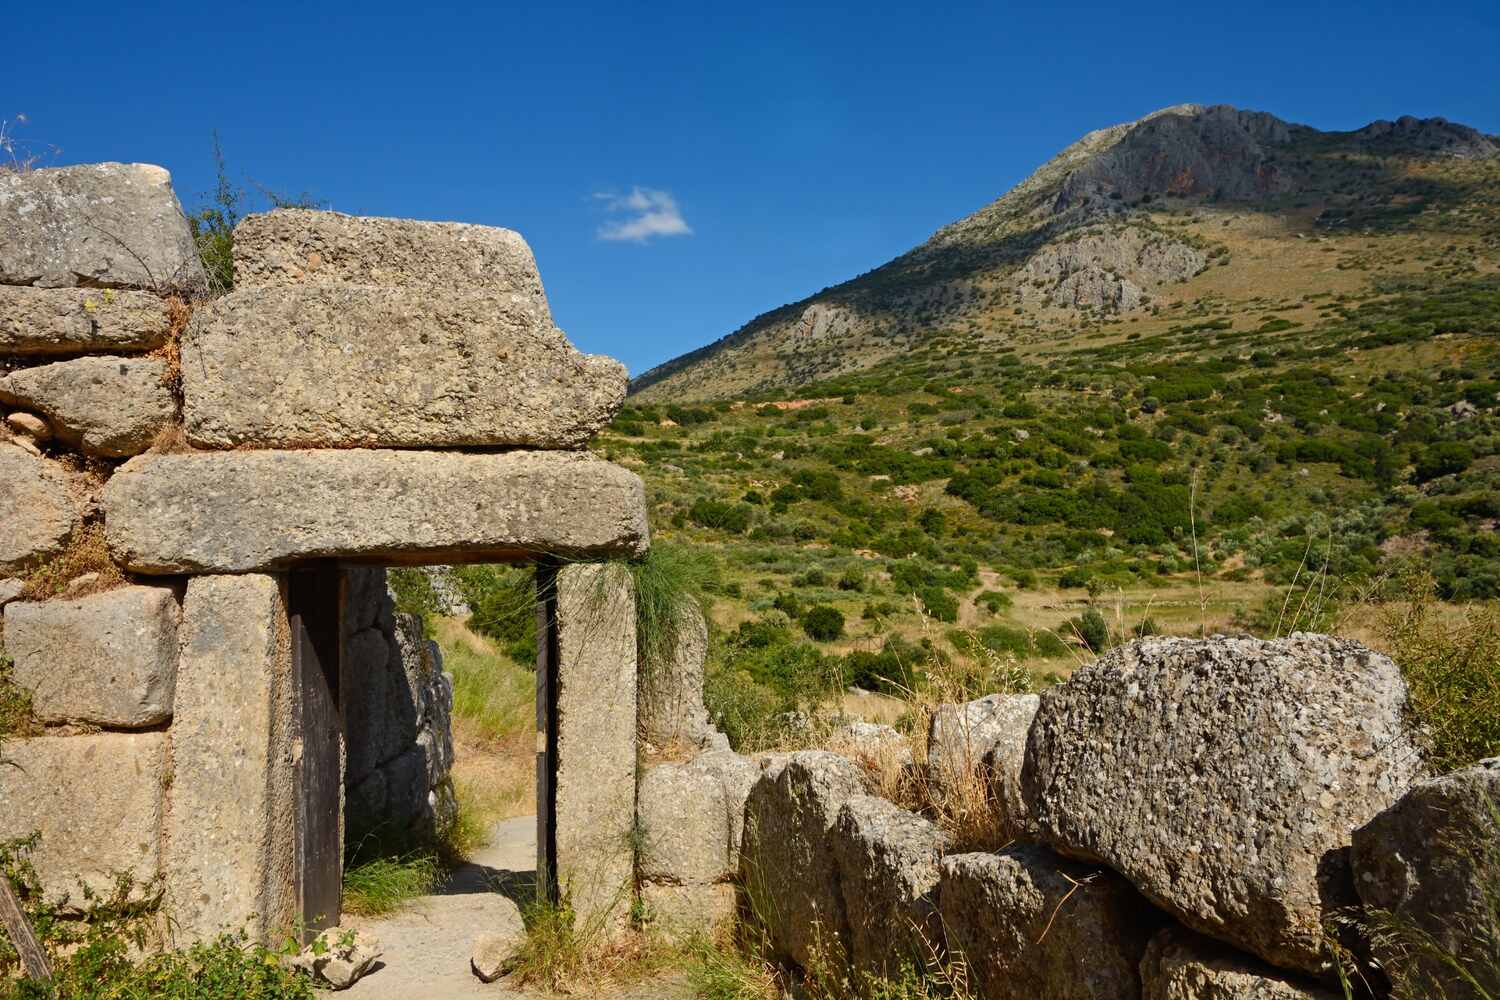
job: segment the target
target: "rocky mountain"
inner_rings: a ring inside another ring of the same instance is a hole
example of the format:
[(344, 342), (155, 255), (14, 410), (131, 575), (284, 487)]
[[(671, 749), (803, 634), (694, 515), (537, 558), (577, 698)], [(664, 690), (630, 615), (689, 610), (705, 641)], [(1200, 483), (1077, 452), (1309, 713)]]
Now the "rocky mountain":
[(786, 388), (867, 368), (941, 334), (956, 334), (1003, 350), (1056, 342), (1099, 324), (1133, 322), (1149, 334), (1152, 316), (1171, 303), (1211, 297), (1232, 301), (1265, 291), (1322, 291), (1348, 282), (1317, 282), (1296, 274), (1298, 261), (1322, 273), (1329, 249), (1310, 259), (1304, 242), (1333, 242), (1333, 251), (1357, 259), (1357, 241), (1383, 235), (1448, 233), (1493, 228), (1500, 138), (1440, 118), (1379, 121), (1352, 132), (1327, 132), (1227, 106), (1181, 105), (1086, 135), (994, 202), (934, 233), (926, 242), (875, 270), (755, 318), (734, 333), (638, 376), (631, 389), (647, 399), (724, 398)]

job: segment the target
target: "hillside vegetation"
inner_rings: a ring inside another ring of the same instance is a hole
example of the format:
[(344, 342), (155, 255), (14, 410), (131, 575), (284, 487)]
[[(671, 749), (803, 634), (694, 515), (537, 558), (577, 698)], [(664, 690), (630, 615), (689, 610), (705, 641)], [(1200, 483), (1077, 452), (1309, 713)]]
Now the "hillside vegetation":
[(1340, 603), (1381, 594), (1382, 582), (1409, 563), (1429, 567), (1442, 600), (1467, 603), (1500, 597), (1500, 418), (1500, 145), (1472, 130), (1438, 120), (1379, 123), (1354, 133), (1325, 134), (1254, 113), (1185, 107), (1084, 138), (1003, 198), (872, 273), (757, 319), (727, 339), (647, 374), (598, 448), (647, 479), (656, 536), (712, 551), (718, 564), (719, 661), (742, 682), (725, 690), (792, 705), (799, 684), (899, 690), (922, 660), (985, 651), (1026, 664), (1034, 674), (1062, 671), (1133, 632), (1238, 629), (1267, 633), (1326, 627)]

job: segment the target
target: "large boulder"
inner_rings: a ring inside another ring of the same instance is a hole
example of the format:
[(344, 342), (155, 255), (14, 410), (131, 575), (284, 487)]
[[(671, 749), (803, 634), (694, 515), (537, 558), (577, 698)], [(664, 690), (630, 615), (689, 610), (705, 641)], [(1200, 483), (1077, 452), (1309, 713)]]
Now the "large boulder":
[(189, 440), (200, 447), (484, 447), (580, 448), (608, 422), (625, 397), (626, 371), (617, 360), (577, 352), (532, 298), (483, 288), (466, 291), (317, 283), (304, 285), (241, 288), (196, 311), (183, 342), (184, 417)]
[(89, 454), (106, 457), (122, 457), (145, 452), (159, 432), (172, 423), (176, 406), (166, 383), (167, 367), (162, 359), (99, 356), (71, 359), (19, 370), (0, 378), (0, 402), (20, 405), (47, 415), (58, 439)]
[(533, 310), (539, 318), (549, 318), (544, 290), (531, 249), (517, 232), (474, 224), (357, 216), (307, 209), (281, 209), (244, 217), (235, 228), (234, 253), (236, 288), (244, 288), (338, 282), (439, 292), (461, 292), (482, 289), (509, 297)]
[(833, 829), (844, 803), (865, 792), (859, 767), (844, 757), (821, 751), (802, 751), (768, 761), (766, 769), (751, 791), (745, 807), (745, 829), (740, 861), (740, 880), (752, 910), (765, 929), (769, 944), (778, 956), (808, 968), (828, 962), (846, 962), (849, 927), (832, 846)]
[(1151, 909), (1127, 883), (1114, 873), (1065, 861), (1039, 845), (1023, 845), (998, 852), (949, 855), (941, 860), (938, 902), (950, 953), (962, 958), (984, 1000), (1030, 1000), (1039, 996), (1074, 1000), (1136, 1000), (1140, 995), (1138, 966), (1157, 920)]
[(65, 472), (57, 463), (31, 454), (13, 444), (0, 440), (0, 482), (6, 486), (0, 493), (0, 523), (6, 526), (0, 534), (0, 572), (16, 572), (25, 570), (61, 551), (71, 535), (78, 518)]
[(1000, 836), (1010, 840), (1027, 835), (1029, 828), (1020, 782), (1028, 733), (1040, 701), (1036, 694), (993, 694), (962, 704), (941, 704), (931, 718), (928, 737), (927, 769), (929, 785), (935, 795), (949, 794), (965, 781), (982, 781), (992, 789)]
[(164, 795), (171, 776), (166, 732), (37, 737), (6, 742), (0, 757), (0, 842), (40, 833), (40, 844), (32, 857), (44, 893), (50, 900), (66, 895), (72, 905), (83, 903), (80, 884), (95, 892), (108, 892), (115, 884), (114, 873), (125, 872), (139, 883), (149, 882), (161, 872)]
[(116, 472), (102, 493), (110, 551), (129, 570), (142, 573), (233, 573), (280, 568), (307, 558), (352, 557), (389, 563), (456, 560), (531, 561), (546, 553), (577, 559), (640, 555), (649, 544), (644, 491), (638, 476), (587, 453), (525, 452), (475, 454), (380, 450), (327, 450), (152, 454), (135, 457)]
[(1391, 660), (1353, 641), (1296, 633), (1278, 641), (1226, 637), (1141, 639), (1118, 648), (1042, 696), (1027, 748), (1022, 791), (1043, 839), (1065, 855), (1104, 862), (1188, 926), (1241, 947), (1280, 967), (1319, 973), (1327, 968), (1323, 928), (1336, 909), (1355, 902), (1346, 854), (1352, 831), (1394, 802), (1421, 773), (1421, 758), (1406, 722), (1407, 690)]
[(945, 845), (945, 836), (930, 822), (882, 798), (861, 795), (847, 800), (838, 813), (831, 843), (849, 934), (847, 945), (851, 967), (863, 973), (898, 978), (904, 965), (914, 970), (923, 970), (939, 950), (943, 932), (937, 916), (936, 891), (939, 878), (938, 864)]
[(47, 355), (98, 351), (151, 350), (165, 343), (170, 327), (168, 304), (149, 292), (67, 288), (49, 289), (0, 285), (0, 354)]
[(1160, 931), (1151, 941), (1141, 964), (1142, 1000), (1339, 1000), (1335, 994), (1314, 984), (1289, 977), (1249, 956), (1178, 926), (1170, 926)]
[(171, 185), (170, 174), (161, 167), (145, 164), (100, 163), (0, 174), (0, 284), (51, 287), (84, 286), (165, 290), (202, 288), (205, 275), (186, 220)]
[[(1500, 996), (1500, 941), (1495, 912), (1500, 905), (1500, 758), (1490, 758), (1472, 766), (1416, 785), (1402, 798), (1353, 834), (1353, 860), (1356, 886), (1365, 906), (1381, 912), (1375, 921), (1387, 931), (1375, 934), (1377, 959), (1412, 991), (1453, 999)], [(1471, 982), (1448, 962), (1456, 961), (1475, 981)]]
[(129, 586), (79, 599), (38, 603), (18, 602), (4, 607), (5, 652), (14, 660), (14, 680), (31, 693), (33, 713), (44, 722), (78, 722), (114, 728), (143, 728), (168, 721), (172, 713), (177, 666), (179, 605), (173, 589), (165, 587)]

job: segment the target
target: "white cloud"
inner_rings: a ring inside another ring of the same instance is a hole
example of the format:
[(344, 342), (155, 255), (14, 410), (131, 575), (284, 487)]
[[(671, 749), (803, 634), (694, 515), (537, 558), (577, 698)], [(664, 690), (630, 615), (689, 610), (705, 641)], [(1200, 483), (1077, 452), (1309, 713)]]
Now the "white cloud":
[(686, 222), (676, 201), (670, 193), (636, 186), (626, 195), (599, 193), (593, 197), (605, 203), (605, 210), (618, 217), (600, 226), (595, 236), (600, 240), (644, 243), (654, 237), (682, 236), (691, 235), (693, 231)]

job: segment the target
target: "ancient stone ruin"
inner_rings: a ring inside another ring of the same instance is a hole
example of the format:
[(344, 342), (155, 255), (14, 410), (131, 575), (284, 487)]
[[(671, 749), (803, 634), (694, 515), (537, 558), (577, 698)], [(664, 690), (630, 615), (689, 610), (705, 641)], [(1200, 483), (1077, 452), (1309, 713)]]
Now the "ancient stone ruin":
[(541, 602), (539, 865), (581, 910), (628, 911), (634, 871), (635, 612), (627, 573), (597, 563), (642, 554), (649, 538), (640, 479), (582, 449), (623, 400), (626, 372), (615, 360), (579, 354), (554, 325), (530, 248), (507, 229), (283, 210), (245, 219), (236, 232), (234, 291), (207, 301), (197, 251), (165, 170), (145, 165), (100, 164), (0, 175), (0, 567), (3, 648), (44, 732), (5, 744), (0, 772), (0, 840), (41, 832), (36, 862), (49, 893), (102, 885), (113, 870), (165, 881), (167, 909), (185, 939), (241, 928), (261, 937), (338, 923), (343, 845), (373, 831), (418, 837), (452, 821), (451, 681), (417, 620), (394, 613), (382, 566), (476, 561), (537, 563)]
[[(114, 870), (165, 882), (165, 903), (183, 939), (243, 928), (262, 938), (337, 924), (344, 844), (374, 832), (423, 837), (452, 821), (451, 683), (417, 619), (394, 612), (382, 567), (485, 560), (537, 566), (537, 859), (543, 890), (567, 899), (583, 923), (683, 937), (735, 918), (755, 920), (770, 955), (791, 967), (853, 977), (958, 966), (978, 998), (1330, 1000), (1337, 992), (1334, 941), (1381, 996), (1383, 977), (1419, 965), (1454, 998), (1494, 994), (1500, 983), (1455, 978), (1450, 967), (1367, 938), (1342, 918), (1379, 906), (1457, 954), (1500, 970), (1500, 943), (1483, 934), (1500, 882), (1500, 762), (1429, 776), (1401, 674), (1383, 654), (1329, 636), (1144, 638), (1118, 648), (1041, 695), (997, 694), (936, 710), (918, 753), (888, 726), (846, 725), (834, 749), (744, 756), (732, 752), (701, 704), (707, 626), (695, 606), (682, 605), (667, 663), (640, 664), (633, 577), (619, 560), (642, 554), (650, 542), (641, 480), (583, 449), (623, 400), (625, 375), (616, 362), (577, 354), (553, 324), (532, 255), (520, 236), (501, 229), (282, 210), (246, 219), (235, 234), (235, 291), (209, 302), (197, 296), (204, 279), (166, 173), (151, 167), (105, 164), (0, 176), (0, 643), (43, 731), (0, 746), (0, 840), (41, 831), (37, 865), (49, 894), (103, 883)], [(978, 779), (995, 843), (961, 844), (924, 813), (878, 796), (877, 772), (894, 760), (899, 783), (941, 798)], [(516, 926), (475, 928), (474, 969), (486, 981), (500, 975)]]

